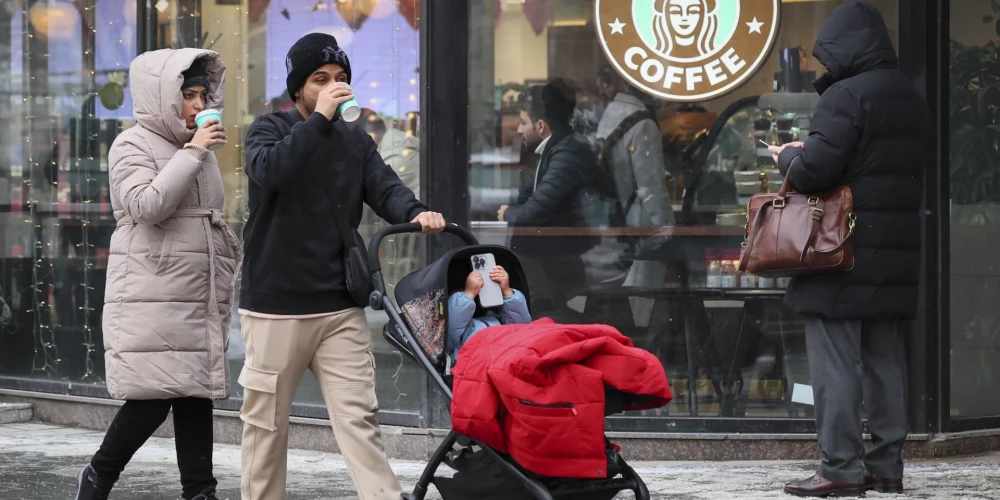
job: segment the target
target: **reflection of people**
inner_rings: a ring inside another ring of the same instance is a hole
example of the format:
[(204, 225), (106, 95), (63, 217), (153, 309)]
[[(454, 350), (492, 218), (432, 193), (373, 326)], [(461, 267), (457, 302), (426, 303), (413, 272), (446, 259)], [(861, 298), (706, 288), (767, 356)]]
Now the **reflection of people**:
[(653, 26), (657, 51), (661, 56), (679, 58), (692, 58), (711, 54), (715, 49), (715, 40), (718, 30), (718, 18), (715, 0), (652, 0), (654, 9)]
[[(404, 185), (420, 198), (420, 156), (419, 152), (420, 142), (416, 135), (402, 131), (386, 123), (386, 130), (379, 144), (378, 150), (386, 164), (394, 170)], [(420, 235), (410, 234), (399, 234), (392, 237), (395, 249), (395, 259), (391, 268), (388, 273), (393, 286), (403, 277), (417, 270), (420, 266), (420, 253), (419, 246), (422, 241)]]
[[(902, 492), (904, 467), (902, 453), (907, 433), (906, 337), (909, 322), (916, 316), (921, 256), (921, 211), (925, 157), (930, 125), (928, 105), (901, 71), (885, 24), (874, 5), (851, 0), (836, 8), (819, 34), (813, 52), (828, 71), (814, 85), (821, 96), (813, 116), (810, 134), (803, 144), (773, 148), (781, 172), (788, 175), (791, 186), (800, 193), (821, 193), (845, 183), (853, 192), (857, 223), (853, 239), (855, 266), (848, 272), (794, 278), (784, 300), (793, 311), (805, 315), (807, 352), (815, 400), (816, 426), (823, 459), (816, 476), (786, 485), (785, 492), (800, 496), (854, 496), (872, 488), (884, 492)], [(861, 419), (863, 404), (874, 446), (866, 453)]]
[[(665, 186), (665, 169), (662, 146), (662, 136), (652, 114), (646, 106), (614, 71), (607, 68), (602, 74), (607, 85), (601, 85), (602, 95), (613, 97), (600, 121), (597, 134), (603, 166), (609, 170), (613, 178), (618, 200), (623, 208), (627, 225), (631, 227), (661, 227), (674, 225), (674, 211)], [(660, 260), (635, 260), (625, 281), (624, 286), (663, 286), (666, 268)], [(647, 324), (653, 305), (646, 299), (632, 298), (632, 304), (640, 324)], [(640, 239), (639, 257), (656, 249), (665, 238), (652, 237)]]
[(393, 168), (403, 183), (419, 198), (420, 192), (419, 157), (420, 149), (419, 138), (415, 135), (403, 131), (383, 121), (384, 133), (380, 141), (378, 150), (386, 164)]
[[(503, 205), (498, 212), (498, 218), (512, 226), (545, 227), (595, 227), (609, 224), (606, 211), (603, 220), (594, 220), (602, 213), (605, 196), (613, 197), (610, 177), (598, 168), (593, 151), (583, 139), (573, 134), (569, 123), (575, 104), (573, 92), (558, 82), (530, 88), (520, 99), (520, 124), (518, 130), (524, 137), (524, 146), (535, 152), (537, 159), (534, 175), (524, 183), (510, 206)], [(528, 269), (528, 276), (538, 277), (532, 284), (532, 300), (536, 310), (547, 307), (550, 311), (565, 310), (566, 302), (586, 284), (586, 274), (581, 255), (599, 243), (601, 237), (556, 237), (544, 236), (512, 237), (511, 246), (522, 258), (522, 262)]]
[[(419, 162), (419, 139), (411, 133), (397, 129), (390, 119), (384, 118), (371, 109), (363, 108), (361, 117), (357, 121), (374, 140), (377, 145), (377, 150), (385, 163), (395, 171), (400, 180), (419, 199), (420, 195)], [(400, 234), (389, 237), (386, 242), (387, 260), (383, 266), (383, 272), (387, 287), (391, 290), (401, 278), (418, 269), (420, 262), (419, 244), (423, 240), (421, 236), (414, 234)], [(363, 219), (363, 225), (372, 228), (379, 227), (378, 216), (370, 210), (366, 210)]]
[(450, 296), (448, 304), (448, 329), (446, 343), (446, 350), (450, 356), (452, 365), (456, 364), (460, 348), (473, 336), (486, 327), (510, 324), (526, 324), (531, 322), (531, 318), (524, 295), (518, 290), (511, 288), (508, 274), (502, 266), (495, 266), (488, 277), (500, 285), (503, 297), (503, 304), (495, 308), (483, 308), (477, 299), (484, 285), (482, 273), (473, 270), (467, 277), (463, 289), (456, 291)]
[(320, 382), (338, 444), (346, 460), (359, 498), (374, 500), (398, 500), (402, 492), (389, 465), (376, 418), (375, 373), (370, 330), (363, 310), (349, 294), (343, 256), (344, 245), (337, 228), (335, 210), (347, 211), (344, 217), (352, 226), (344, 232), (357, 231), (365, 203), (390, 223), (419, 222), (426, 232), (440, 232), (445, 224), (440, 214), (431, 213), (381, 160), (374, 141), (360, 126), (337, 119), (337, 107), (354, 96), (342, 83), (351, 83), (351, 67), (347, 56), (331, 35), (313, 33), (296, 41), (286, 59), (288, 93), (295, 99), (296, 108), (260, 116), (249, 128), (246, 144), (250, 215), (243, 234), (248, 258), (243, 270), (241, 295), (242, 333), (248, 354), (239, 381), (243, 387), (242, 500), (281, 500), (285, 495), (289, 414), (294, 393), (307, 367)]
[(227, 143), (219, 122), (211, 119), (197, 129), (194, 115), (207, 107), (221, 110), (225, 69), (217, 52), (189, 49), (146, 52), (133, 61), (130, 72), (137, 125), (118, 136), (109, 150), (111, 202), (118, 224), (111, 242), (103, 326), (108, 390), (114, 398), (127, 400), (116, 416), (91, 464), (80, 473), (77, 499), (105, 499), (131, 457), (173, 411), (178, 460), (184, 499), (214, 500), (217, 482), (212, 473), (213, 423), (213, 400), (229, 397), (229, 374), (226, 347), (231, 319), (230, 311), (240, 250), (238, 240), (222, 219), (224, 184), (215, 156), (208, 148)]

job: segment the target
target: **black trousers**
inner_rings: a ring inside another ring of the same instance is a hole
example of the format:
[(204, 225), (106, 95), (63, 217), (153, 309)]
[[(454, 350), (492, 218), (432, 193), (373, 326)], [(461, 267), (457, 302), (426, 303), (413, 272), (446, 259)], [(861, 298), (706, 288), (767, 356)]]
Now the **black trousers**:
[(183, 498), (189, 499), (207, 490), (216, 488), (217, 482), (213, 475), (212, 455), (213, 451), (213, 439), (212, 400), (190, 397), (162, 400), (128, 400), (121, 408), (114, 419), (99, 450), (92, 459), (91, 465), (100, 477), (115, 482), (135, 453), (166, 419), (169, 411), (173, 407), (176, 450), (181, 479)]

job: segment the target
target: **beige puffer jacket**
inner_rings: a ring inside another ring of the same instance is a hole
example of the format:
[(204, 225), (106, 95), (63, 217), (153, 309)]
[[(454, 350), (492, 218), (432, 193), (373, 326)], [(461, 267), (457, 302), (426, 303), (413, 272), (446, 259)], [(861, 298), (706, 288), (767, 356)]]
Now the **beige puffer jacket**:
[(115, 399), (160, 399), (190, 396), (225, 400), (229, 394), (230, 377), (227, 356), (233, 292), (241, 254), (239, 241), (223, 220), (224, 185), (214, 153), (182, 148), (194, 135), (181, 118), (183, 73), (196, 59), (203, 62), (210, 76), (211, 86), (208, 107), (222, 110), (225, 68), (218, 52), (194, 49), (167, 50), (144, 53), (131, 63), (130, 80), (137, 125), (119, 135), (109, 151), (111, 199), (117, 226), (111, 241), (103, 321), (107, 386)]

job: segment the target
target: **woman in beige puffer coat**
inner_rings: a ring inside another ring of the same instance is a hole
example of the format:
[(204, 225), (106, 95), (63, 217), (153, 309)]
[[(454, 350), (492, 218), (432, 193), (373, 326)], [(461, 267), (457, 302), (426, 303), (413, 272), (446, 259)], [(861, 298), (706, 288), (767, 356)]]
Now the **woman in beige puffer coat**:
[(197, 129), (194, 115), (205, 109), (222, 110), (225, 67), (218, 53), (209, 50), (185, 49), (147, 52), (134, 60), (129, 71), (136, 125), (118, 136), (109, 152), (111, 199), (117, 226), (111, 242), (103, 321), (107, 385), (113, 398), (127, 400), (112, 423), (99, 451), (81, 472), (77, 499), (104, 499), (131, 457), (173, 410), (178, 459), (184, 499), (213, 500), (216, 481), (212, 472), (212, 400), (228, 398), (230, 379), (227, 361), (231, 301), (241, 254), (238, 240), (223, 220), (224, 186), (216, 158), (208, 148), (227, 142), (222, 126), (211, 120)]

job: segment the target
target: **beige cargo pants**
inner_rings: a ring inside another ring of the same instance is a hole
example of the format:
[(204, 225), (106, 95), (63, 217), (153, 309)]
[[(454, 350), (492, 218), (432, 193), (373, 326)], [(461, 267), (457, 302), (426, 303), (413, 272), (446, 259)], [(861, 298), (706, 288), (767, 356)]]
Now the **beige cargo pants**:
[(363, 309), (355, 308), (332, 315), (308, 319), (268, 319), (242, 315), (242, 334), (246, 347), (246, 361), (238, 381), (245, 391), (241, 415), (243, 422), (241, 500), (283, 500), (285, 496), (289, 415), (293, 396), (307, 367), (312, 371), (321, 386), (337, 443), (346, 460), (351, 478), (361, 500), (400, 500), (400, 487), (389, 465), (376, 419), (375, 375), (370, 333)]

